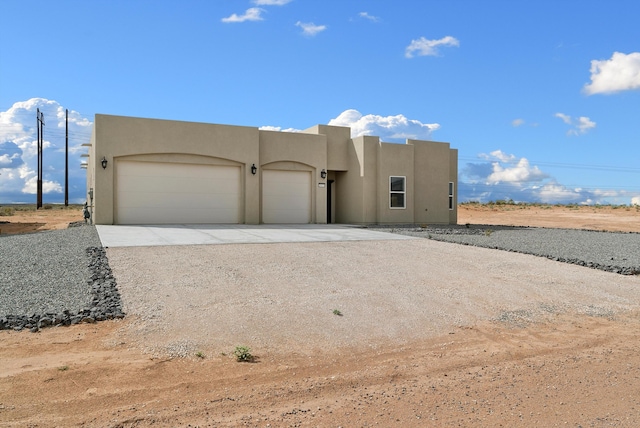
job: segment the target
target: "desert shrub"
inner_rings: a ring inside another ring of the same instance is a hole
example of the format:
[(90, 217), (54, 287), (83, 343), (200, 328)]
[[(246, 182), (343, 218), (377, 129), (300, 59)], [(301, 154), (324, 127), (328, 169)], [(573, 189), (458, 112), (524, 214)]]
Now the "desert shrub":
[(250, 362), (254, 360), (254, 356), (251, 353), (250, 348), (249, 348), (245, 346), (237, 346), (235, 349), (233, 354), (238, 362)]
[(517, 204), (513, 199), (509, 198), (510, 199), (501, 200), (496, 202), (500, 202), (501, 205), (515, 205)]
[(0, 216), (13, 216), (15, 212), (14, 208), (10, 207), (0, 207)]

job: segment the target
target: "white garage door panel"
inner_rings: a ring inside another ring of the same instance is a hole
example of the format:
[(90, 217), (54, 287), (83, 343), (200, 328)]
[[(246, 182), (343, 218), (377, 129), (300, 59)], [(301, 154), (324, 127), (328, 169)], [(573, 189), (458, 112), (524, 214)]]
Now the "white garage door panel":
[[(163, 192), (165, 193), (131, 192), (119, 192), (118, 203), (119, 208), (129, 207), (132, 208), (154, 208), (158, 209), (167, 208), (172, 208), (181, 211), (203, 209), (224, 209), (237, 210), (233, 203), (237, 200), (237, 195), (222, 195), (218, 194), (213, 197), (210, 195), (202, 195), (191, 193), (177, 193)], [(200, 200), (194, 201), (194, 194)], [(167, 206), (167, 201), (171, 201), (171, 206)]]
[(262, 219), (263, 223), (311, 223), (311, 173), (307, 171), (286, 171), (264, 170), (262, 178), (263, 193), (262, 208)]
[(240, 219), (240, 168), (233, 166), (222, 166), (126, 161), (118, 161), (117, 166), (117, 189), (116, 196), (117, 216), (116, 220), (118, 224), (159, 224), (182, 223), (238, 223)]
[[(237, 220), (232, 220), (232, 213), (225, 211), (199, 210), (191, 210), (188, 217), (186, 217), (183, 209), (172, 209), (168, 208), (160, 209), (136, 208), (129, 208), (124, 221), (119, 221), (118, 224), (200, 224), (223, 223), (237, 223)], [(222, 221), (211, 221), (212, 218), (220, 219)], [(128, 220), (128, 219), (142, 219), (138, 221)]]

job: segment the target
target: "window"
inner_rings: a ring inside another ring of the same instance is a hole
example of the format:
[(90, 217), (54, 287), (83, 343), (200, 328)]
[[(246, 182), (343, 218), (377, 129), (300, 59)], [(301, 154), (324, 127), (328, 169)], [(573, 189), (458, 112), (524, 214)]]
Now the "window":
[(449, 191), (448, 195), (449, 199), (449, 210), (453, 210), (454, 208), (454, 182), (449, 182)]
[(406, 177), (402, 176), (390, 176), (390, 209), (406, 209)]

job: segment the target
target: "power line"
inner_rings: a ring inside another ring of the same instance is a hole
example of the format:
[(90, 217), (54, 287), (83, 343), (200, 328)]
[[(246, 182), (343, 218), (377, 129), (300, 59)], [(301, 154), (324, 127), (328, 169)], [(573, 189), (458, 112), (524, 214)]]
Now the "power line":
[[(46, 140), (59, 139), (64, 139), (65, 135), (64, 131), (60, 132), (52, 131), (48, 131)], [(91, 138), (91, 134), (81, 133), (75, 133), (69, 130), (69, 137), (79, 140), (85, 140)], [(0, 132), (0, 137), (2, 137), (2, 132)], [(22, 138), (24, 137), (19, 137)]]
[[(527, 159), (530, 165), (537, 166), (539, 165), (544, 166), (561, 168), (580, 169), (623, 172), (640, 173), (640, 168), (638, 167), (615, 166), (607, 165), (594, 165), (584, 164), (562, 163), (553, 162), (537, 161)], [(504, 163), (510, 163), (508, 162), (503, 162), (498, 159), (494, 160), (489, 160), (467, 157), (459, 157), (459, 160), (473, 160), (479, 163), (493, 163), (497, 162)]]
[[(28, 133), (34, 129), (35, 128), (28, 128), (27, 130), (21, 129), (23, 130), (18, 130), (16, 131), (14, 127), (9, 126), (0, 124), (0, 132), (2, 132), (3, 128), (7, 133), (14, 132), (19, 132)], [(72, 133), (79, 134), (91, 135), (91, 131), (81, 131), (76, 130)], [(53, 128), (51, 132), (52, 133), (60, 134), (60, 133), (64, 134), (64, 130)]]
[(526, 183), (498, 183), (494, 184), (482, 182), (476, 182), (472, 183), (459, 180), (459, 186), (472, 187), (476, 187), (480, 190), (500, 190), (516, 192), (542, 189), (549, 186), (556, 186), (569, 191), (575, 191), (579, 188), (579, 191), (589, 191), (593, 192), (598, 191), (622, 191), (632, 193), (640, 193), (640, 187), (634, 186), (592, 185), (585, 186), (581, 185), (557, 183), (542, 183), (538, 184)]

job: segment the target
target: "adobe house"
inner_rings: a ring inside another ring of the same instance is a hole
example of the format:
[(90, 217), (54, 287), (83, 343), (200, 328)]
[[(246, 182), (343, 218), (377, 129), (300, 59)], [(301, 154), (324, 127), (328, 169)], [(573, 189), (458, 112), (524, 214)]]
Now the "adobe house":
[(275, 223), (418, 224), (455, 224), (457, 220), (457, 150), (446, 143), (407, 139), (406, 144), (383, 143), (378, 137), (368, 136), (351, 138), (349, 127), (318, 125), (299, 133), (268, 131), (250, 127), (126, 117), (97, 114), (95, 118), (87, 164), (87, 200), (93, 200), (94, 224), (180, 224), (236, 223), (252, 224)]

